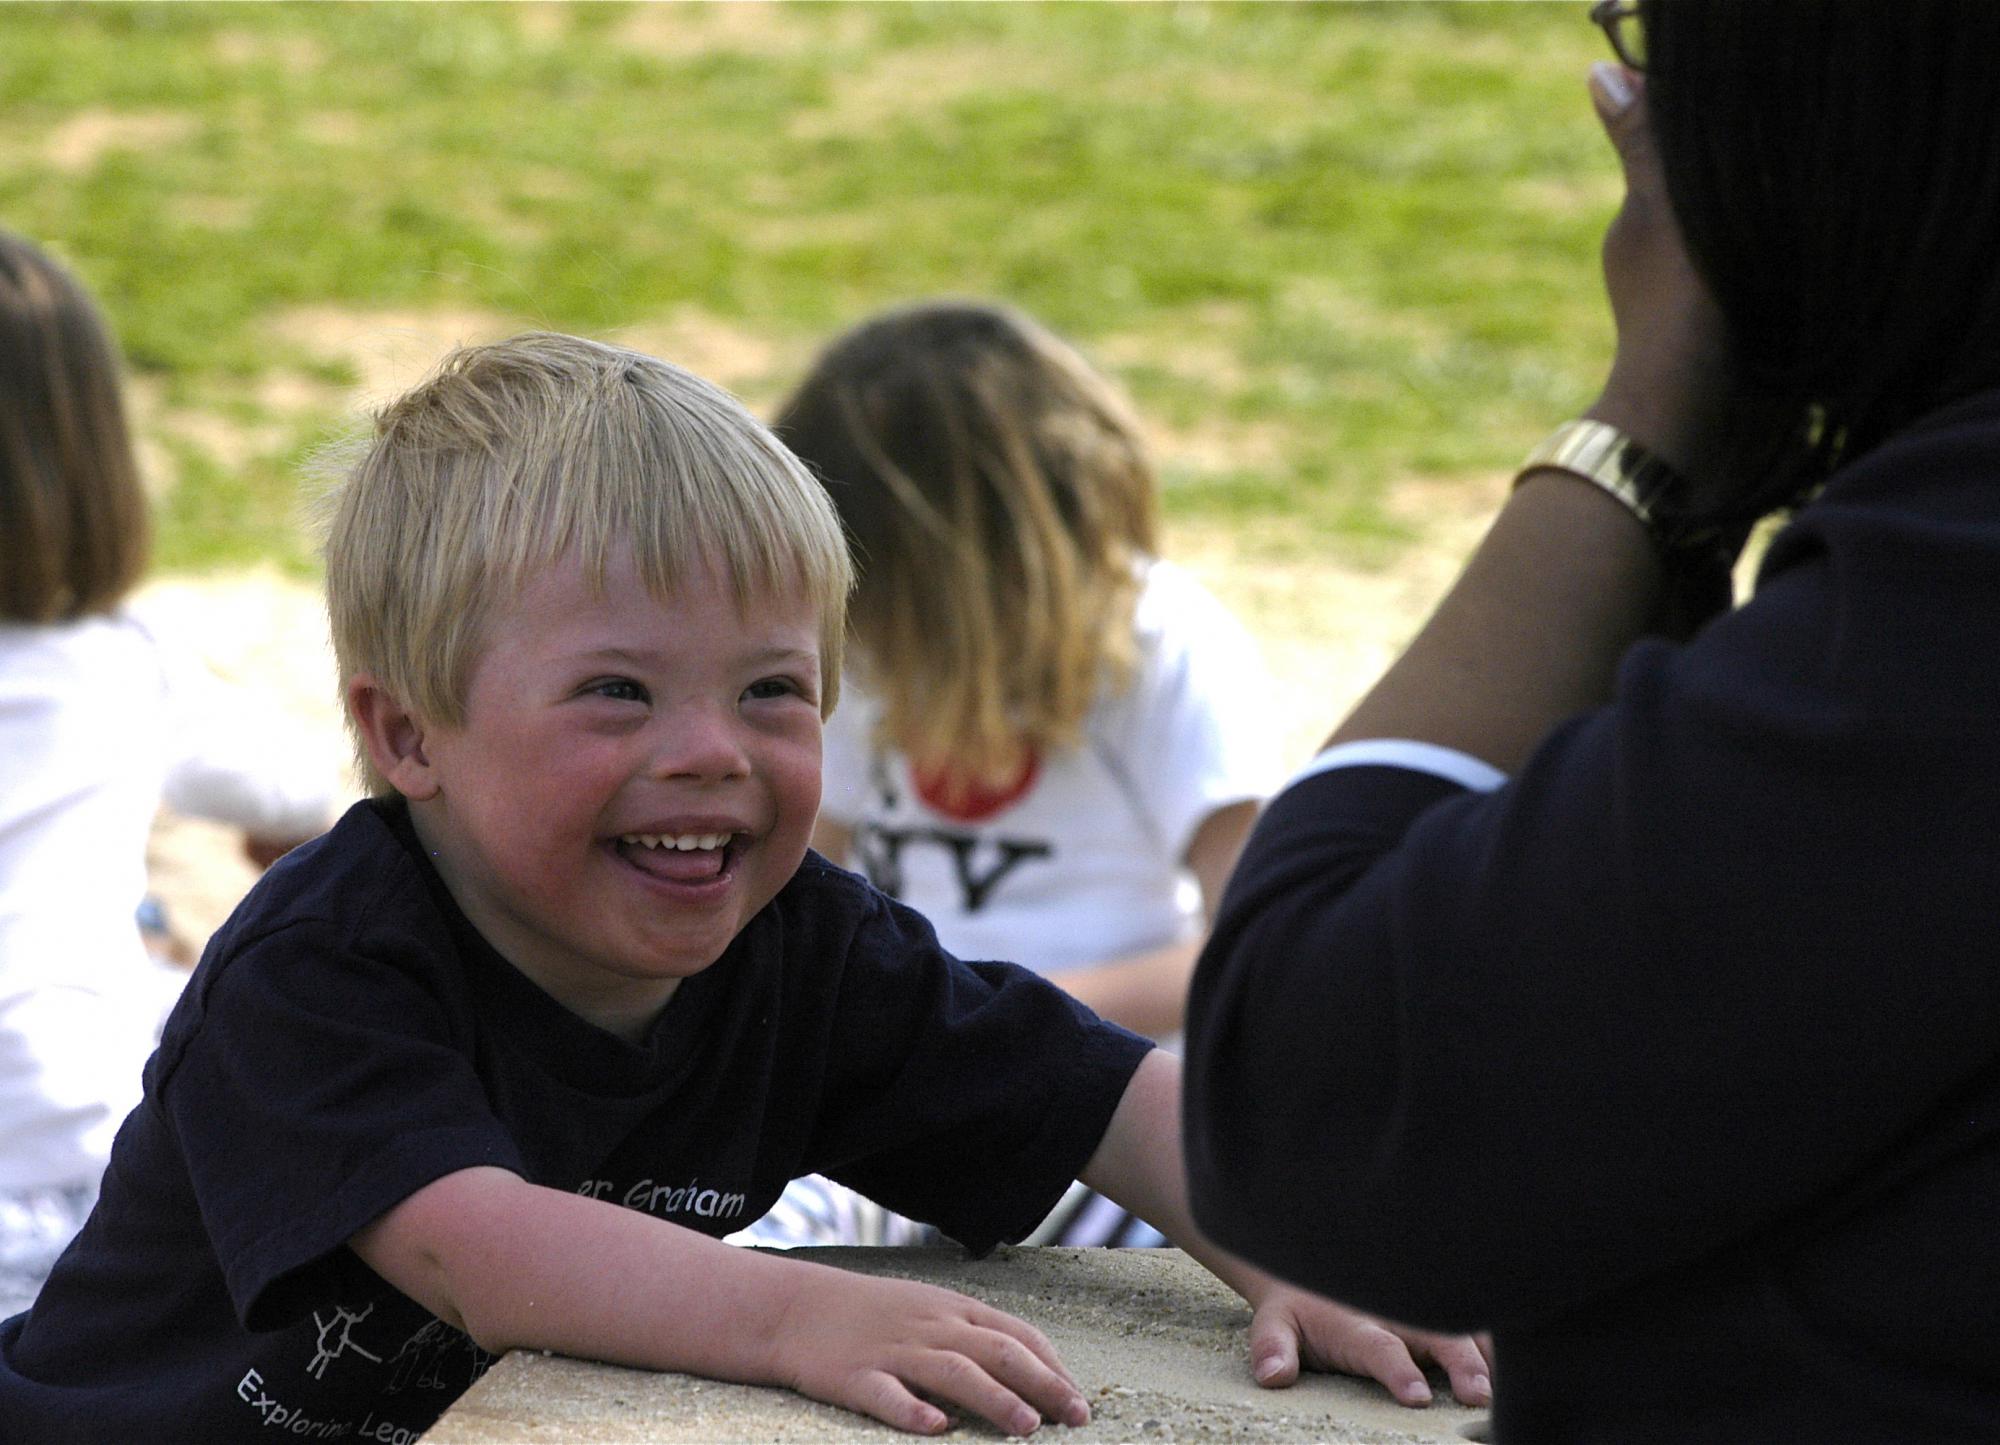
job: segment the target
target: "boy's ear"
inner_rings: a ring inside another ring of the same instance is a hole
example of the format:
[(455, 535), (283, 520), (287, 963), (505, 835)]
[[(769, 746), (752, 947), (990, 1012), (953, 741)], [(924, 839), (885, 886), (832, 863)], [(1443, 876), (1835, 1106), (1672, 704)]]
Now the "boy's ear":
[(348, 679), (345, 695), (346, 705), (376, 771), (407, 798), (422, 802), (437, 795), (441, 788), (425, 748), (426, 726), (422, 719), (396, 699), (371, 673), (361, 672)]

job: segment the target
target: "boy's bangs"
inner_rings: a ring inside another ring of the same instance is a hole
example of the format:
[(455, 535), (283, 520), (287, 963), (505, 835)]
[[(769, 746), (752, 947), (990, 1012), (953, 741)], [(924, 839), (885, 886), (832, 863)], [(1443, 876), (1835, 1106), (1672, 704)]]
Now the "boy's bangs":
[(512, 478), (495, 479), (487, 530), (488, 587), (507, 593), (561, 557), (574, 556), (594, 585), (602, 586), (609, 558), (626, 547), (649, 592), (665, 602), (705, 569), (713, 569), (746, 614), (774, 593), (802, 596), (821, 612), (824, 707), (837, 695), (840, 648), (852, 575), (844, 534), (825, 493), (799, 463), (746, 414), (736, 417), (683, 385), (667, 392), (641, 371), (604, 390)]

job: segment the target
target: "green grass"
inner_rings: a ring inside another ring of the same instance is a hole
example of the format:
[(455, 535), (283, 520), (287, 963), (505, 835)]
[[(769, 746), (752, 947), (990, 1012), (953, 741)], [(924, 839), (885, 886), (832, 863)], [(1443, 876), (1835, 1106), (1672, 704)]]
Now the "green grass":
[(1380, 501), (1397, 477), (1493, 472), (1588, 397), (1610, 336), (1595, 273), (1595, 241), (1617, 198), (1616, 168), (1588, 110), (1581, 77), (1601, 45), (1576, 3), (1260, 5), (790, 5), (777, 8), (328, 4), (12, 6), (0, 11), (0, 219), (70, 259), (110, 311), (148, 404), (145, 423), (174, 483), (162, 503), (160, 565), (184, 570), (266, 558), (307, 569), (311, 550), (294, 519), (300, 455), (342, 425), (354, 364), (283, 321), (301, 311), (489, 314), (508, 322), (602, 334), (692, 318), (755, 346), (723, 381), (768, 406), (826, 334), (878, 306), (940, 292), (995, 295), (1025, 306), (1105, 360), (1160, 428), (1169, 517), (1224, 528), (1272, 518), (1294, 542), (1387, 556), (1399, 534)]

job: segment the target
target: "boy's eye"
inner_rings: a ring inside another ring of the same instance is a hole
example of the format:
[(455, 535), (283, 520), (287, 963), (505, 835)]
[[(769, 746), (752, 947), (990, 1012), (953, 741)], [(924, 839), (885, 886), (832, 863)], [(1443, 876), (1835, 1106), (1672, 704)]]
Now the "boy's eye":
[(643, 703), (648, 701), (648, 694), (643, 686), (628, 678), (608, 678), (590, 684), (587, 691), (595, 695), (618, 701)]
[(805, 697), (807, 691), (796, 681), (783, 677), (762, 678), (745, 689), (745, 698), (760, 700), (791, 696)]

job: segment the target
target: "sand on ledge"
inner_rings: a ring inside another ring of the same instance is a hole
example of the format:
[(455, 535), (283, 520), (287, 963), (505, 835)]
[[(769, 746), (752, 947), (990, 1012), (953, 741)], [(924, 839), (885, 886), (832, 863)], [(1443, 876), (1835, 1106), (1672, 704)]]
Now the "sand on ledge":
[[(1289, 1390), (1263, 1391), (1250, 1380), (1245, 1330), (1250, 1312), (1236, 1296), (1178, 1250), (1023, 1248), (972, 1261), (954, 1249), (819, 1249), (794, 1252), (803, 1258), (865, 1273), (916, 1279), (958, 1289), (1027, 1320), (1047, 1335), (1091, 1404), (1093, 1420), (1082, 1428), (1047, 1426), (1034, 1437), (1054, 1445), (1094, 1442), (1324, 1442), (1328, 1445), (1435, 1445), (1484, 1438), (1485, 1412), (1454, 1405), (1436, 1376), (1440, 1402), (1422, 1410), (1403, 1409), (1375, 1384), (1345, 1377), (1311, 1375)], [(500, 1442), (730, 1442), (907, 1441), (916, 1438), (852, 1413), (781, 1390), (613, 1367), (533, 1352), (515, 1352), (498, 1363), (423, 1438), (432, 1445), (496, 1445)], [(982, 1421), (957, 1424), (946, 1439), (1002, 1438)]]

